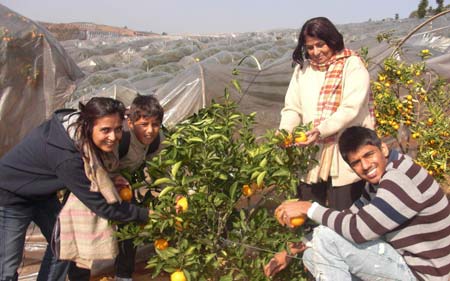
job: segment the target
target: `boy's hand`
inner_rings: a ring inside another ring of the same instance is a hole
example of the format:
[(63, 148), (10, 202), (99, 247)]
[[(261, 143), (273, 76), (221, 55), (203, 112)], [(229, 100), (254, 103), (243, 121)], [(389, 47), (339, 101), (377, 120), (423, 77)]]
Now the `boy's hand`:
[(145, 167), (143, 170), (145, 178), (144, 181), (148, 184), (152, 183), (153, 181), (153, 180), (148, 172), (148, 167)]

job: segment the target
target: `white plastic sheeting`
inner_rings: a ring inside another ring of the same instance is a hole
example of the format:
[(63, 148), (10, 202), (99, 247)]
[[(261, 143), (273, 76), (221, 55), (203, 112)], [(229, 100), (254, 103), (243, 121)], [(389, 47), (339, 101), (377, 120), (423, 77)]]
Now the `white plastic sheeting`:
[[(82, 41), (76, 40), (60, 42), (67, 53), (43, 30), (44, 37), (42, 45), (49, 46), (47, 53), (62, 55), (57, 62), (64, 61), (60, 64), (51, 61), (42, 65), (44, 69), (54, 70), (55, 75), (62, 73), (67, 76), (52, 80), (62, 82), (53, 87), (49, 84), (43, 83), (52, 79), (44, 79), (31, 88), (23, 80), (18, 84), (26, 94), (12, 95), (3, 87), (2, 91), (0, 112), (3, 117), (9, 115), (12, 107), (18, 113), (7, 123), (2, 121), (2, 135), (22, 136), (30, 127), (38, 123), (61, 103), (52, 101), (52, 97), (61, 97), (58, 101), (65, 100), (73, 88), (75, 82), (81, 75), (70, 57), (86, 75), (85, 79), (78, 81), (76, 91), (70, 97), (67, 106), (76, 107), (79, 101), (86, 102), (90, 97), (99, 95), (115, 97), (123, 100), (126, 104), (130, 102), (137, 92), (144, 94), (155, 94), (165, 108), (166, 114), (164, 122), (166, 126), (172, 126), (210, 103), (212, 99), (221, 99), (225, 86), (230, 89), (234, 99), (239, 101), (242, 112), (257, 112), (257, 133), (262, 133), (268, 128), (277, 128), (280, 117), (279, 113), (283, 105), (284, 97), (293, 70), (291, 56), (297, 42), (298, 29), (286, 29), (263, 32), (254, 32), (238, 34), (223, 34), (207, 36), (166, 36), (114, 38), (108, 40), (96, 39)], [(378, 33), (393, 31), (394, 38), (401, 38), (422, 21), (415, 19), (407, 19), (339, 25), (339, 30), (343, 33), (347, 47), (357, 50), (362, 47), (369, 47), (370, 73), (374, 78), (381, 63), (393, 51), (386, 42), (378, 43), (376, 37)], [(449, 37), (450, 16), (446, 15), (433, 21), (432, 25), (427, 25), (403, 45), (401, 59), (407, 62), (415, 62), (420, 60), (419, 53), (422, 48), (429, 48), (434, 56), (427, 61), (428, 67), (442, 76), (449, 78)], [(31, 94), (35, 98), (40, 96), (40, 102), (33, 101), (33, 113), (43, 116), (36, 119), (34, 115), (24, 114), (29, 107)], [(240, 80), (243, 96), (239, 95), (229, 83), (233, 79)], [(20, 70), (7, 66), (9, 77), (20, 77)], [(18, 23), (15, 23), (4, 14), (1, 20), (13, 27)], [(11, 106), (15, 103), (5, 98), (9, 96), (13, 96), (21, 106)], [(29, 38), (27, 46), (40, 46)], [(234, 68), (239, 69), (240, 74), (236, 76), (231, 75)], [(7, 131), (4, 124), (14, 127), (16, 131)], [(39, 91), (44, 84), (47, 90), (41, 95)], [(9, 137), (8, 141), (11, 146), (16, 139)], [(39, 26), (25, 19), (31, 25), (41, 30)], [(34, 122), (21, 120), (29, 116)], [(236, 65), (244, 58), (239, 67)], [(4, 54), (8, 49), (2, 48)], [(2, 86), (5, 79), (2, 75)]]
[(0, 5), (0, 156), (10, 149), (30, 130), (50, 116), (55, 109), (63, 107), (68, 98), (76, 88), (76, 81), (84, 75), (53, 36), (42, 27), (34, 22)]

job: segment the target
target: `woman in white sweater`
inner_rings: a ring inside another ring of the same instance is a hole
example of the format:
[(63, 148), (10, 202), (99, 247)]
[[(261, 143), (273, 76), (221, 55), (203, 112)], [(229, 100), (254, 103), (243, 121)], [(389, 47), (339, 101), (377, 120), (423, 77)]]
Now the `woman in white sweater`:
[(313, 123), (313, 128), (307, 132), (308, 141), (296, 145), (320, 145), (320, 150), (317, 156), (318, 164), (311, 168), (307, 175), (302, 178), (302, 182), (299, 187), (299, 197), (304, 200), (313, 200), (317, 202), (339, 210), (349, 207), (361, 194), (363, 184), (359, 178), (343, 160), (337, 148), (337, 138), (345, 128), (356, 125), (373, 128), (374, 122), (369, 86), (369, 74), (361, 58), (354, 52), (344, 47), (343, 38), (331, 21), (323, 17), (309, 19), (303, 26), (300, 33), (297, 46), (293, 54), (293, 60), (297, 63), (285, 99), (285, 105), (281, 112), (281, 120), (279, 128), (291, 131), (299, 124)]

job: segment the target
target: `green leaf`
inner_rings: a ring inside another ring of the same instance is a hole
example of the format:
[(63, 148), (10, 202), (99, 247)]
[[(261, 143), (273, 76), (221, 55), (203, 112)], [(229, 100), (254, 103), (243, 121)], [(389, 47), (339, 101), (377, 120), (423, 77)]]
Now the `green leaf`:
[(177, 173), (181, 165), (182, 161), (180, 161), (176, 163), (172, 166), (171, 173), (172, 176), (174, 180), (175, 178)]
[(261, 172), (260, 171), (256, 171), (254, 172), (253, 172), (250, 179), (252, 180), (259, 176)]
[(167, 183), (173, 183), (172, 179), (165, 177), (164, 178), (160, 178), (154, 181), (153, 185), (159, 185)]
[(231, 115), (228, 119), (231, 120), (238, 118), (242, 115), (239, 114), (235, 114)]
[(268, 161), (266, 157), (259, 163), (259, 165), (261, 168), (265, 168), (267, 164)]
[(185, 251), (184, 255), (187, 256), (189, 256), (193, 253), (196, 248), (196, 246), (191, 246)]
[(192, 138), (188, 138), (186, 141), (189, 143), (198, 142), (202, 143), (203, 141), (203, 139), (199, 137), (190, 137)]
[(274, 157), (276, 162), (281, 165), (285, 165), (284, 161), (283, 161), (279, 155), (275, 155), (275, 157)]
[(133, 190), (136, 189), (140, 188), (147, 185), (145, 182), (139, 182), (132, 184), (131, 187)]
[(282, 168), (281, 168), (272, 174), (272, 177), (286, 177), (290, 176), (291, 173), (290, 173), (289, 169), (288, 169), (284, 167)]
[(216, 255), (217, 254), (214, 253), (206, 255), (205, 262), (205, 264), (209, 263)]
[(223, 135), (221, 134), (212, 134), (214, 135), (210, 135), (207, 139), (207, 141), (209, 141), (219, 138), (223, 137)]
[(257, 178), (257, 184), (258, 186), (262, 186), (263, 181), (265, 176), (267, 173), (267, 171), (264, 171), (260, 173)]
[(231, 271), (228, 275), (224, 276), (223, 276), (218, 280), (221, 281), (233, 281), (233, 276)]
[(176, 188), (174, 187), (176, 186), (169, 186), (167, 187), (166, 187), (159, 193), (158, 197), (160, 198), (164, 196), (166, 194)]
[(238, 184), (238, 182), (235, 182), (231, 185), (230, 190), (230, 197), (233, 201), (235, 197)]
[(231, 81), (233, 85), (239, 93), (242, 93), (241, 87), (239, 81), (235, 79), (232, 79)]
[(201, 129), (196, 126), (193, 125), (189, 125), (190, 128), (195, 131), (199, 132), (203, 131)]

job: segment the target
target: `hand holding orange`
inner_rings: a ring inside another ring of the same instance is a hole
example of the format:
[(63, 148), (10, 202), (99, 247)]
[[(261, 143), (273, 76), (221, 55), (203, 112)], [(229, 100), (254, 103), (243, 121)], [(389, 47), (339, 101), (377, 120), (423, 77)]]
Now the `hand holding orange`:
[(125, 187), (122, 187), (119, 192), (119, 195), (122, 200), (126, 202), (131, 202), (131, 200), (133, 196), (130, 185)]

